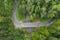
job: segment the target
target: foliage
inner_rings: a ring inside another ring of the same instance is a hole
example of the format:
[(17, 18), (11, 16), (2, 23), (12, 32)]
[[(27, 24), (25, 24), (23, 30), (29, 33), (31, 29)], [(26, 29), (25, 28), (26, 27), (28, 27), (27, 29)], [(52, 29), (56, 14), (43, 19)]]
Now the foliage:
[[(54, 17), (58, 18), (60, 11), (59, 13), (60, 9), (60, 2), (59, 4), (60, 1), (58, 0), (21, 0), (23, 1), (17, 0), (19, 1), (19, 5), (17, 10), (17, 14), (21, 14), (19, 15), (17, 15), (18, 20), (23, 20), (21, 19), (25, 20), (26, 17), (25, 17), (28, 13), (30, 20), (35, 21), (33, 20), (40, 21), (46, 21), (52, 18), (53, 17)], [(23, 11), (22, 12), (22, 10), (23, 10)], [(26, 13), (26, 11), (27, 11), (27, 12)], [(23, 16), (23, 17), (22, 18), (22, 16)], [(37, 19), (39, 20), (36, 20)]]
[[(38, 28), (38, 30), (35, 29), (34, 27), (33, 32), (30, 34), (27, 33), (26, 30), (23, 29), (20, 29), (18, 28), (18, 29), (16, 29), (14, 28), (14, 25), (12, 20), (12, 11), (13, 11), (14, 5), (15, 4), (15, 0), (0, 0), (0, 40), (30, 40), (30, 36), (32, 38), (32, 40), (60, 40), (60, 0), (27, 0), (28, 3), (26, 8), (25, 1), (24, 0), (18, 0), (19, 1), (19, 6), (17, 10), (17, 14), (20, 15), (19, 17), (21, 17), (21, 19), (24, 19), (25, 20), (25, 16), (26, 14), (25, 14), (25, 7), (26, 9), (29, 13), (30, 14), (30, 17), (32, 21), (32, 19), (38, 18), (39, 19), (39, 18), (44, 18), (46, 22), (46, 19), (45, 19), (46, 17), (49, 18), (49, 19), (53, 17), (56, 17), (57, 18), (56, 21), (53, 24), (47, 27), (45, 26), (45, 27), (40, 27), (40, 28)], [(21, 3), (21, 6), (20, 6)], [(22, 14), (25, 14), (25, 15)], [(36, 2), (38, 2), (36, 3)], [(22, 11), (22, 10), (24, 10)], [(22, 16), (24, 16), (22, 17)], [(18, 14), (19, 13), (19, 14)], [(21, 15), (20, 14), (21, 14)], [(44, 15), (44, 16), (43, 15)], [(42, 16), (43, 16), (43, 17)], [(45, 18), (44, 18), (45, 17)]]

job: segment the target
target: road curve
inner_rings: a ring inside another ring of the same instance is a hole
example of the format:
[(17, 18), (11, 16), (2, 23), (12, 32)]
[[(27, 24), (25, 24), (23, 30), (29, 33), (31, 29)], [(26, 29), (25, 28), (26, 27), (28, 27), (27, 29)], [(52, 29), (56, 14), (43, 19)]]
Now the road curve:
[(36, 22), (32, 23), (34, 22), (23, 23), (22, 21), (18, 21), (16, 15), (16, 10), (18, 6), (18, 1), (16, 0), (15, 2), (15, 6), (14, 6), (12, 18), (15, 26), (15, 28), (19, 28), (28, 27), (35, 27), (46, 26), (51, 25), (55, 20), (55, 18), (53, 18), (50, 20), (46, 22)]

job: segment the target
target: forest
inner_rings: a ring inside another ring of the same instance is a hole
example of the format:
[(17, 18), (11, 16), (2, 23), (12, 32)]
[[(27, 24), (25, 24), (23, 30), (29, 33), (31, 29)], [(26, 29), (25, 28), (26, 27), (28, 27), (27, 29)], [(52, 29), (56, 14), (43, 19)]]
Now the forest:
[[(39, 21), (43, 22), (47, 21), (53, 18), (55, 18), (54, 24), (53, 22), (51, 25), (47, 26), (36, 27), (32, 27), (32, 33), (29, 34), (27, 31), (27, 28), (18, 28), (16, 29), (14, 25), (14, 23), (12, 19), (13, 12), (14, 6), (16, 2), (16, 0), (0, 0), (0, 40), (60, 40), (60, 0), (17, 0), (18, 2), (18, 7), (16, 11), (16, 16), (19, 21), (22, 21), (20, 20), (25, 21), (26, 21), (26, 16), (29, 15), (29, 17), (30, 21), (34, 22), (38, 21), (41, 22)], [(31, 39), (30, 37), (31, 35)]]

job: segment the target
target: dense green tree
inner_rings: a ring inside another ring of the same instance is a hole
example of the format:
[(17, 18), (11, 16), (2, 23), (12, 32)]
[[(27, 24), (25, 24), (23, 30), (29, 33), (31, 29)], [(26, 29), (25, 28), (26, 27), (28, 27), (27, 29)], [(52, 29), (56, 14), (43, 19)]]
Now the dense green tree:
[[(28, 15), (31, 21), (32, 20), (33, 21), (37, 19), (41, 21), (41, 20), (45, 20), (45, 21), (52, 18), (53, 17), (59, 18), (58, 17), (58, 16), (60, 12), (59, 13), (60, 9), (59, 11), (60, 7), (60, 5), (59, 0), (21, 0), (23, 1), (17, 0), (19, 1), (19, 5), (17, 11), (17, 15), (18, 13), (17, 18), (20, 20), (24, 19), (23, 20), (27, 17), (24, 16), (27, 16)], [(23, 17), (21, 17), (22, 15)], [(20, 18), (19, 19), (19, 17), (20, 17)]]
[(24, 40), (25, 39), (24, 36), (24, 32), (22, 30), (18, 29), (14, 30), (14, 39), (12, 40)]

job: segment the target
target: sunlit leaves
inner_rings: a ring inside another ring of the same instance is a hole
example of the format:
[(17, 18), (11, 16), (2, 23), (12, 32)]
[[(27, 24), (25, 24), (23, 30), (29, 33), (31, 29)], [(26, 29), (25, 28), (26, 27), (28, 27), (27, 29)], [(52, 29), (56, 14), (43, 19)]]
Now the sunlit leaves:
[(43, 35), (40, 35), (39, 40), (45, 40), (47, 38)]
[(26, 34), (24, 35), (25, 39), (26, 40), (30, 40), (31, 35), (30, 34)]
[(45, 0), (46, 4), (47, 3), (52, 0)]

